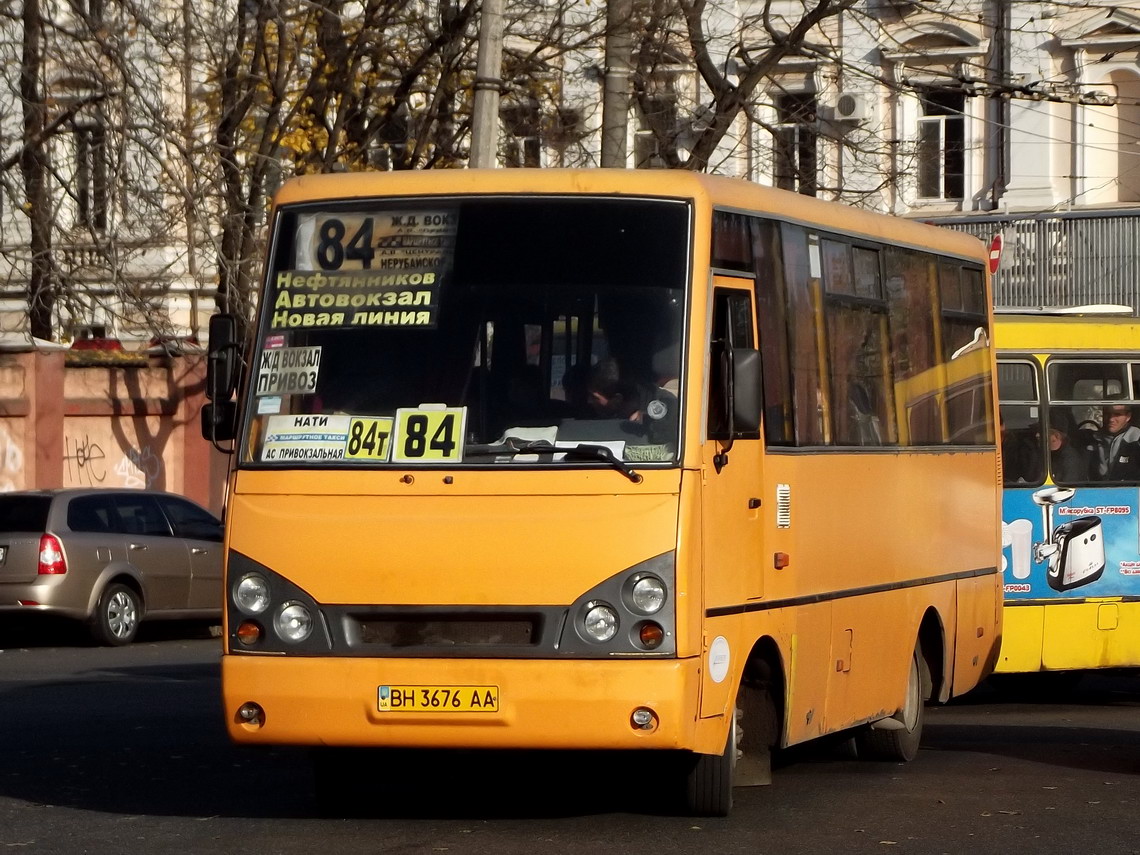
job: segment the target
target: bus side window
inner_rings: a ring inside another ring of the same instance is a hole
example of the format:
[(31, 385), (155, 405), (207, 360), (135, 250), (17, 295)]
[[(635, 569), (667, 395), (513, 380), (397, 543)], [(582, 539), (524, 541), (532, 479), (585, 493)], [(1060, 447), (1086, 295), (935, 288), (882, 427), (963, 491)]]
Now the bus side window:
[(1042, 483), (1044, 476), (1044, 462), (1041, 433), (1041, 397), (1039, 377), (1035, 364), (1029, 359), (999, 360), (997, 373), (999, 397), (1000, 437), (1004, 482), (1008, 485), (1036, 485)]
[(710, 347), (710, 374), (708, 420), (708, 437), (715, 439), (728, 439), (727, 410), (725, 395), (724, 358), (727, 344), (734, 348), (754, 348), (751, 299), (748, 291), (717, 288), (714, 294)]

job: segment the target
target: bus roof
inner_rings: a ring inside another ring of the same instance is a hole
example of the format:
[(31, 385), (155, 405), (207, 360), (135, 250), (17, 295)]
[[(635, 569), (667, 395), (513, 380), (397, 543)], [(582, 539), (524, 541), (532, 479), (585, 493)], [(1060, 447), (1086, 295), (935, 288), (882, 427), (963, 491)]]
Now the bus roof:
[(1000, 313), (995, 316), (995, 345), (998, 350), (1031, 353), (1062, 352), (1115, 352), (1140, 349), (1140, 317), (1116, 315), (1074, 314), (1014, 314)]
[(746, 181), (679, 170), (564, 169), (471, 169), (467, 170), (417, 170), (310, 175), (290, 179), (280, 188), (274, 200), (277, 205), (318, 200), (339, 200), (375, 196), (510, 194), (571, 194), (655, 196), (702, 199), (712, 206), (771, 215), (778, 218), (817, 225), (821, 228), (888, 242), (920, 247), (985, 262), (985, 246), (974, 236), (908, 219), (869, 212)]

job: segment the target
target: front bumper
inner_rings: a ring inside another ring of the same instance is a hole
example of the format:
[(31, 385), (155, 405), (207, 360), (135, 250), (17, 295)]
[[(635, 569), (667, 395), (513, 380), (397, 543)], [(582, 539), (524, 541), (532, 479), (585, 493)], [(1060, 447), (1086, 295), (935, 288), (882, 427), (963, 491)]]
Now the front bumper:
[[(227, 725), (232, 739), (244, 743), (413, 747), (585, 749), (673, 749), (710, 750), (716, 739), (713, 723), (699, 721), (699, 664), (693, 659), (597, 661), (562, 660), (382, 659), (224, 655), (222, 659), (223, 690)], [(493, 713), (380, 712), (377, 693), (380, 685), (498, 686), (499, 710)], [(656, 727), (650, 730), (633, 727), (630, 715), (641, 706), (656, 713)], [(237, 709), (249, 701), (257, 704), (265, 711), (260, 724), (242, 722)]]

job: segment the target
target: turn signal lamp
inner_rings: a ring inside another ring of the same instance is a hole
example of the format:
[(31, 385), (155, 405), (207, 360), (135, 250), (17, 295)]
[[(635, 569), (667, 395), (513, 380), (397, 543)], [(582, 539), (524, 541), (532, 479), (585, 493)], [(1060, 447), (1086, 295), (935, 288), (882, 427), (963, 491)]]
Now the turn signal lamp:
[(247, 620), (243, 622), (238, 626), (235, 634), (238, 640), (243, 644), (250, 647), (261, 639), (262, 629), (256, 622)]
[(654, 649), (660, 646), (664, 639), (664, 630), (659, 624), (652, 622), (645, 622), (640, 627), (638, 633), (639, 640), (643, 646), (649, 649)]

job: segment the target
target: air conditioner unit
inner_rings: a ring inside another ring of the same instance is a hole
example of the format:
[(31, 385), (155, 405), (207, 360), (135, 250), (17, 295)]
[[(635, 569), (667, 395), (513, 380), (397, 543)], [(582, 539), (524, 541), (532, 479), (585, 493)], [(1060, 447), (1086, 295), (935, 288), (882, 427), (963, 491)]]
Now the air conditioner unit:
[(832, 117), (834, 121), (859, 122), (867, 120), (870, 116), (870, 103), (868, 95), (864, 93), (841, 92), (835, 98)]

